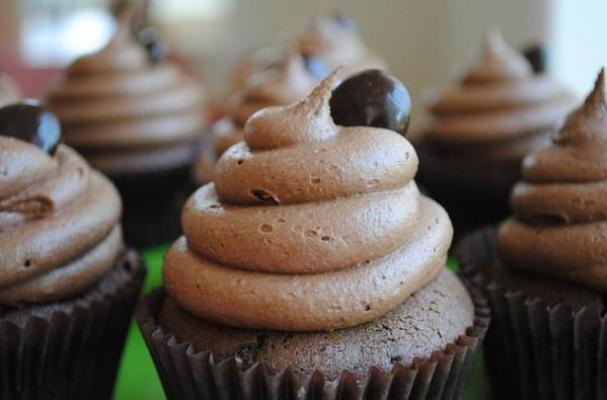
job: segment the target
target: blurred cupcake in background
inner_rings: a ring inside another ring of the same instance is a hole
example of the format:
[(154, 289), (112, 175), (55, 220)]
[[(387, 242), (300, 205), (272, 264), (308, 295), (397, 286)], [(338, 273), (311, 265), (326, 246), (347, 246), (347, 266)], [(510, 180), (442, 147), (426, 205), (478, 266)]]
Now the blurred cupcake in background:
[(148, 36), (149, 30), (135, 37), (130, 28), (132, 13), (126, 12), (121, 16), (116, 32), (107, 46), (98, 52), (81, 58), (72, 63), (50, 89), (46, 101), (62, 123), (66, 143), (74, 147), (96, 168), (107, 174), (118, 187), (124, 202), (123, 224), (127, 243), (137, 246), (149, 246), (163, 243), (178, 236), (180, 229), (175, 220), (191, 186), (190, 170), (194, 162), (205, 124), (200, 111), (203, 98), (200, 86), (174, 64), (166, 60), (166, 45), (155, 36)]
[(94, 169), (70, 147), (60, 144), (61, 132), (57, 119), (45, 109), (29, 102), (9, 105), (0, 109), (0, 358), (0, 398), (7, 399), (76, 398), (106, 399), (111, 397), (119, 362), (134, 306), (142, 285), (145, 269), (136, 252), (125, 247), (120, 224), (121, 204), (119, 194), (109, 180)]
[(318, 76), (326, 71), (326, 67), (318, 59), (310, 67), (308, 61), (295, 51), (288, 51), (281, 60), (276, 61), (273, 67), (252, 74), (247, 80), (246, 86), (232, 95), (228, 103), (228, 116), (224, 118), (214, 125), (211, 134), (207, 139), (209, 143), (203, 146), (194, 169), (194, 178), (197, 184), (203, 184), (212, 180), (215, 161), (231, 146), (238, 142), (243, 140), (245, 123), (250, 116), (260, 109), (268, 107), (289, 104), (305, 96), (319, 81)]
[(605, 399), (607, 392), (607, 362), (605, 303), (607, 288), (607, 116), (607, 97), (604, 69), (600, 74), (593, 89), (583, 104), (568, 116), (565, 123), (549, 146), (529, 154), (524, 160), (522, 179), (513, 188), (511, 200), (514, 213), (497, 227), (475, 232), (464, 238), (458, 247), (458, 254), (465, 277), (487, 293), (493, 316), (486, 343), (487, 366), (496, 398), (523, 399)]
[(107, 6), (108, 11), (115, 19), (119, 19), (124, 13), (131, 13), (130, 22), (131, 29), (135, 32), (137, 32), (149, 25), (150, 7), (150, 0), (109, 0)]
[(17, 85), (8, 75), (3, 73), (0, 69), (0, 107), (18, 101), (21, 97), (21, 93)]
[(297, 35), (296, 40), (300, 52), (305, 56), (317, 56), (332, 70), (344, 64), (343, 76), (366, 69), (387, 69), (387, 64), (381, 56), (367, 47), (359, 33), (357, 25), (353, 18), (340, 12), (335, 12), (331, 14), (313, 17), (302, 31)]
[(285, 50), (283, 45), (275, 45), (261, 48), (251, 52), (241, 59), (235, 68), (231, 78), (231, 86), (232, 90), (238, 90), (243, 88), (247, 85), (247, 81), (250, 76), (256, 73), (270, 68), (277, 63), (280, 62), (284, 55)]
[(433, 117), (418, 146), (420, 157), (420, 184), (443, 205), (447, 208), (453, 220), (457, 234), (471, 227), (498, 221), (507, 214), (509, 189), (520, 176), (520, 162), (526, 154), (546, 145), (567, 112), (574, 106), (575, 97), (546, 75), (534, 73), (528, 61), (505, 42), (499, 30), (487, 30), (479, 61), (467, 68), (460, 80), (448, 87), (429, 93), (429, 109)]
[(372, 68), (387, 69), (387, 64), (381, 56), (368, 48), (361, 37), (355, 19), (339, 11), (328, 14), (312, 17), (303, 28), (287, 41), (287, 45), (277, 45), (265, 47), (253, 52), (242, 59), (235, 69), (232, 79), (233, 88), (238, 89), (246, 86), (248, 77), (257, 72), (270, 68), (284, 57), (285, 46), (296, 48), (306, 58), (316, 57), (327, 67), (325, 74), (317, 79), (322, 79), (330, 71), (342, 65), (346, 68), (342, 70), (342, 75), (347, 76), (354, 72)]

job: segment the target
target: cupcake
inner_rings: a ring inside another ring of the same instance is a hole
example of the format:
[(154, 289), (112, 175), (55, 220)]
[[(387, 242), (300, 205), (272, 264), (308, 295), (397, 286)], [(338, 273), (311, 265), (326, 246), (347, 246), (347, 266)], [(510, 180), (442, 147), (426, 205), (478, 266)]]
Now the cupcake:
[(106, 47), (96, 53), (81, 58), (72, 63), (48, 93), (47, 104), (62, 123), (66, 143), (78, 150), (92, 166), (107, 174), (119, 189), (124, 205), (123, 222), (126, 242), (138, 246), (157, 245), (177, 237), (181, 231), (175, 220), (191, 186), (190, 169), (194, 162), (203, 127), (200, 111), (201, 92), (199, 87), (173, 64), (163, 59), (164, 46), (157, 42), (139, 43), (129, 29), (129, 19), (127, 15), (121, 19), (113, 37)]
[(4, 106), (11, 103), (18, 101), (21, 97), (20, 90), (16, 84), (9, 76), (5, 74), (0, 71), (0, 107)]
[(319, 81), (308, 69), (302, 56), (291, 51), (285, 55), (283, 60), (279, 62), (272, 68), (258, 72), (249, 77), (248, 84), (241, 90), (235, 93), (230, 100), (228, 108), (228, 116), (215, 124), (208, 139), (210, 144), (203, 147), (194, 170), (194, 179), (199, 184), (203, 184), (212, 180), (214, 163), (227, 149), (243, 139), (243, 128), (247, 119), (255, 112), (266, 107), (290, 104), (305, 96)]
[(239, 90), (244, 88), (247, 86), (247, 82), (250, 76), (257, 73), (271, 68), (282, 61), (281, 60), (284, 56), (284, 49), (282, 45), (273, 45), (254, 50), (242, 58), (237, 64), (232, 74), (231, 81), (230, 83), (233, 90)]
[(463, 239), (458, 251), (466, 277), (488, 293), (494, 321), (487, 338), (486, 357), (496, 398), (559, 399), (603, 399), (607, 394), (607, 348), (605, 344), (606, 321), (604, 317), (604, 301), (607, 288), (607, 207), (604, 193), (607, 174), (607, 106), (604, 69), (585, 103), (568, 116), (564, 125), (547, 148), (532, 153), (524, 159), (522, 180), (514, 186), (511, 199), (514, 215), (501, 224), (498, 229), (477, 232)]
[(214, 182), (199, 188), (189, 199), (182, 212), (184, 235), (175, 242), (165, 257), (163, 269), (164, 288), (147, 296), (138, 308), (137, 318), (169, 398), (308, 398), (341, 399), (420, 398), (457, 398), (465, 378), (474, 352), (487, 324), (480, 298), (472, 297), (453, 273), (443, 268), (453, 232), (448, 215), (437, 203), (420, 194), (413, 180), (419, 161), (409, 141), (391, 130), (367, 126), (345, 127), (335, 125), (330, 114), (329, 99), (337, 70), (301, 101), (288, 106), (266, 108), (252, 115), (244, 126), (245, 141), (230, 148), (216, 163)]
[(296, 36), (296, 41), (301, 53), (305, 56), (318, 56), (331, 70), (344, 64), (343, 75), (347, 76), (352, 73), (371, 68), (386, 69), (387, 65), (382, 57), (367, 47), (359, 34), (357, 24), (350, 16), (338, 12), (331, 14), (314, 17), (303, 30)]
[(106, 399), (111, 397), (122, 348), (145, 273), (145, 268), (134, 251), (124, 248), (120, 223), (121, 202), (117, 191), (108, 179), (90, 167), (85, 160), (69, 147), (59, 144), (60, 132), (57, 119), (47, 111), (31, 103), (12, 104), (0, 110), (0, 256), (0, 399), (80, 398)]
[(542, 74), (534, 74), (528, 61), (505, 43), (499, 31), (491, 30), (487, 32), (480, 60), (466, 70), (459, 82), (442, 90), (429, 93), (429, 109), (433, 117), (417, 147), (420, 158), (420, 185), (446, 207), (454, 223), (456, 235), (475, 226), (497, 222), (507, 215), (509, 190), (520, 176), (520, 164), (524, 155), (547, 144), (551, 134), (562, 121), (563, 116), (573, 107), (573, 97), (548, 77)]
[[(387, 65), (381, 56), (367, 47), (360, 36), (357, 25), (353, 18), (340, 12), (335, 12), (330, 14), (320, 15), (311, 18), (305, 26), (290, 39), (287, 45), (276, 45), (264, 47), (249, 54), (240, 61), (234, 71), (232, 78), (233, 88), (237, 90), (246, 87), (249, 77), (258, 72), (270, 69), (282, 60), (285, 47), (294, 48), (306, 59), (318, 59), (322, 64), (326, 66), (324, 74), (317, 78), (322, 79), (332, 70), (343, 65), (342, 71), (344, 76), (366, 69), (375, 68), (386, 69)], [(312, 60), (315, 64), (317, 60)]]

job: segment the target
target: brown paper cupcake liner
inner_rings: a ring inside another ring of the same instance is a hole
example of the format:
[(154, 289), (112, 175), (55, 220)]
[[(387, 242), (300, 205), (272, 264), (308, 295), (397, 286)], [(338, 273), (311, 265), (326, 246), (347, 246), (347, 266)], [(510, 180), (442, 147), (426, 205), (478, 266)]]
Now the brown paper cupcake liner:
[(93, 289), (85, 295), (68, 302), (17, 310), (0, 310), (0, 399), (12, 400), (25, 399), (110, 399), (122, 350), (132, 315), (145, 275), (145, 268), (133, 251), (128, 251), (118, 263), (116, 268), (110, 273)]
[(486, 293), (491, 309), (492, 322), (485, 341), (486, 364), (495, 398), (515, 399), (607, 399), (607, 320), (600, 307), (582, 307), (575, 309), (562, 301), (554, 301), (526, 294), (522, 290), (509, 288), (505, 283), (489, 278), (483, 269), (499, 262), (495, 246), (495, 232), (492, 228), (475, 232), (463, 239), (457, 250), (464, 279)]
[(398, 364), (389, 372), (374, 367), (370, 368), (367, 378), (359, 379), (345, 369), (336, 380), (326, 379), (321, 372), (317, 371), (308, 376), (297, 376), (291, 367), (274, 374), (267, 371), (260, 362), (246, 369), (234, 357), (218, 362), (209, 351), (195, 352), (191, 343), (178, 341), (170, 332), (165, 332), (155, 319), (166, 295), (164, 289), (157, 289), (142, 300), (135, 313), (137, 320), (160, 376), (166, 394), (169, 399), (248, 400), (272, 400), (287, 399), (310, 400), (314, 399), (333, 400), (364, 399), (368, 400), (391, 399), (459, 399), (465, 378), (471, 370), (476, 350), (484, 336), (489, 322), (489, 314), (484, 297), (478, 292), (472, 292), (476, 314), (474, 324), (454, 342), (441, 351), (436, 351), (427, 359), (416, 358), (410, 366)]
[(520, 168), (518, 163), (503, 163), (498, 166), (492, 167), (483, 164), (473, 163), (468, 159), (463, 159), (441, 155), (429, 144), (422, 142), (415, 145), (420, 161), (420, 165), (417, 180), (423, 188), (429, 192), (432, 197), (447, 209), (451, 218), (458, 236), (475, 228), (498, 222), (505, 218), (509, 212), (509, 195), (511, 188), (520, 176)]

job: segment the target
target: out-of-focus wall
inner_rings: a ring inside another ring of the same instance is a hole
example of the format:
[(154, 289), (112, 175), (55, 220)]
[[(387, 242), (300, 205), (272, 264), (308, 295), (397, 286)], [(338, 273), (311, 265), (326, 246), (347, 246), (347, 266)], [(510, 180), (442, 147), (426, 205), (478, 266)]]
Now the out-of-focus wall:
[[(607, 64), (607, 24), (603, 23), (607, 11), (607, 1), (599, 0), (323, 0), (148, 0), (155, 14), (180, 52), (193, 61), (196, 69), (205, 75), (209, 84), (216, 89), (225, 89), (235, 61), (246, 51), (274, 43), (294, 32), (303, 25), (309, 16), (323, 12), (339, 10), (352, 15), (358, 22), (362, 34), (369, 46), (383, 54), (390, 64), (392, 72), (406, 83), (412, 93), (414, 102), (413, 127), (418, 126), (423, 119), (422, 94), (429, 85), (443, 85), (457, 74), (458, 68), (466, 64), (478, 51), (484, 29), (492, 25), (500, 26), (507, 40), (516, 48), (534, 42), (548, 43), (551, 56), (550, 71), (580, 94), (586, 92), (600, 66)], [(4, 55), (14, 55), (20, 49), (15, 39), (19, 31), (17, 9), (34, 2), (51, 10), (73, 4), (101, 6), (111, 0), (0, 0), (0, 64)], [(189, 7), (197, 8), (197, 12), (190, 12)]]
[[(406, 83), (412, 94), (415, 107), (413, 118), (414, 125), (423, 119), (421, 108), (422, 93), (428, 85), (444, 83), (454, 76), (458, 65), (464, 64), (474, 56), (479, 48), (484, 29), (493, 24), (501, 27), (507, 39), (516, 47), (535, 41), (545, 41), (549, 39), (551, 28), (551, 16), (550, 7), (554, 0), (460, 0), (389, 0), (371, 1), (367, 0), (299, 1), (271, 0), (236, 0), (236, 5), (233, 14), (224, 21), (222, 29), (226, 31), (220, 42), (197, 44), (193, 41), (186, 44), (182, 37), (183, 50), (199, 59), (206, 68), (207, 75), (215, 82), (223, 82), (232, 61), (247, 48), (253, 48), (274, 42), (278, 37), (287, 35), (303, 24), (308, 16), (325, 11), (337, 9), (352, 15), (357, 21), (362, 34), (369, 46), (383, 54), (388, 61), (394, 74)], [(205, 47), (204, 51), (200, 51), (200, 46)]]
[(551, 10), (552, 29), (550, 33), (550, 43), (553, 50), (553, 60), (552, 67), (553, 71), (560, 79), (573, 88), (580, 94), (586, 94), (592, 88), (593, 80), (597, 73), (600, 66), (607, 66), (607, 0), (579, 0), (575, 1), (563, 0), (557, 0)]
[(0, 50), (6, 50), (11, 46), (13, 46), (14, 40), (14, 36), (16, 35), (17, 29), (18, 14), (15, 5), (15, 0), (0, 0)]

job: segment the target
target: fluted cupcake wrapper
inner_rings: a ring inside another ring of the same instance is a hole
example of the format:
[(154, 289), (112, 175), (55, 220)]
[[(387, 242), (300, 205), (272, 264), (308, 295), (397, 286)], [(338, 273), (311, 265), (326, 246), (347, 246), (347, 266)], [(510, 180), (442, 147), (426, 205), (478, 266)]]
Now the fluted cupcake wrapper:
[(0, 399), (110, 399), (122, 350), (136, 301), (140, 292), (145, 274), (145, 268), (134, 252), (129, 252), (119, 261), (118, 268), (125, 268), (129, 274), (129, 279), (109, 292), (87, 301), (79, 301), (69, 309), (20, 317), (18, 322), (4, 317), (0, 318)]
[(584, 307), (577, 310), (562, 302), (549, 302), (545, 299), (528, 296), (521, 291), (510, 288), (489, 278), (483, 273), (483, 269), (499, 261), (495, 247), (495, 232), (492, 228), (473, 233), (464, 239), (457, 250), (464, 278), (476, 287), (485, 291), (492, 310), (492, 323), (485, 341), (486, 364), (491, 380), (495, 397), (507, 399), (607, 399), (607, 319), (598, 307)]
[(235, 357), (218, 362), (209, 351), (195, 352), (191, 343), (178, 341), (170, 332), (165, 332), (155, 319), (166, 295), (163, 289), (157, 289), (142, 300), (134, 314), (152, 355), (168, 399), (248, 400), (263, 399), (334, 400), (365, 399), (369, 400), (390, 399), (459, 399), (466, 378), (472, 367), (476, 350), (484, 336), (489, 322), (489, 311), (486, 306), (486, 300), (478, 292), (472, 295), (477, 309), (474, 325), (468, 328), (466, 333), (442, 351), (436, 351), (427, 359), (416, 358), (410, 367), (398, 364), (389, 372), (372, 366), (366, 379), (360, 380), (345, 369), (336, 380), (327, 380), (319, 370), (308, 376), (302, 377), (295, 374), (292, 368), (287, 368), (279, 373), (269, 373), (260, 362), (246, 369)]

